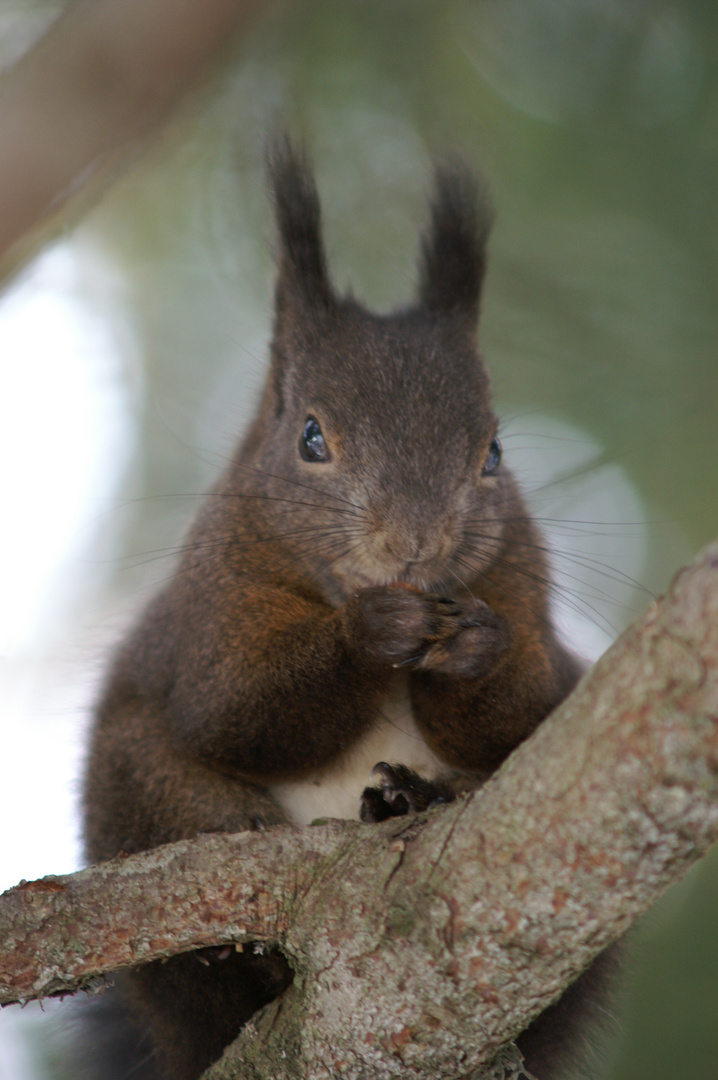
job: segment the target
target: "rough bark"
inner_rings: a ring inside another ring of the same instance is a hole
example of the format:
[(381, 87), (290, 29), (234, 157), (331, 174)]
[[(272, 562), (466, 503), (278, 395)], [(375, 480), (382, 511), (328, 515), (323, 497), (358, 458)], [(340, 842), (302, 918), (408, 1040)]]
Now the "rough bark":
[(208, 943), (259, 941), (279, 943), (296, 966), (295, 986), (248, 1027), (208, 1077), (294, 1078), (455, 1077), (458, 1062), (466, 1075), (482, 1067), (708, 848), (718, 836), (718, 541), (678, 575), (668, 594), (614, 645), (567, 700), (482, 789), (446, 808), (376, 826), (334, 821), (311, 827), (203, 838), (112, 862), (67, 878), (48, 878), (10, 890), (0, 901), (0, 1002), (71, 990), (110, 970)]
[(18, 249), (15, 245), (50, 214), (58, 227), (67, 220), (56, 212), (81, 192), (98, 194), (123, 165), (129, 164), (202, 76), (206, 75), (227, 43), (260, 5), (260, 0), (125, 0), (73, 0), (38, 43), (0, 78), (0, 277), (19, 266), (47, 237), (46, 233)]

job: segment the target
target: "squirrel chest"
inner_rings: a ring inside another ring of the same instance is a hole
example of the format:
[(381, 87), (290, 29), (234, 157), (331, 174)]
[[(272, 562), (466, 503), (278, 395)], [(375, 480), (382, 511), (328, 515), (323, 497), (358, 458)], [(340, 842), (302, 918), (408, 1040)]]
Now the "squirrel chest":
[(415, 722), (408, 690), (408, 677), (398, 672), (393, 684), (380, 704), (375, 721), (358, 743), (332, 764), (316, 771), (301, 780), (280, 782), (269, 786), (270, 792), (294, 824), (307, 825), (317, 818), (332, 817), (352, 819), (359, 817), (361, 795), (368, 782), (375, 765), (379, 762), (401, 762), (425, 779), (433, 780), (444, 770), (442, 763), (430, 749)]

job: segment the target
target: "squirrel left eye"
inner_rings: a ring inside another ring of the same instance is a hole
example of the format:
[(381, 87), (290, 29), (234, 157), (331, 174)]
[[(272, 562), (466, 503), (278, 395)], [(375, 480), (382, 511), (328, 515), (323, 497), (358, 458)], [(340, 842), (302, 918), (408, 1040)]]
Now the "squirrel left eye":
[(310, 416), (305, 423), (299, 444), (300, 455), (308, 462), (321, 462), (328, 460), (329, 454), (327, 445), (319, 423), (314, 417)]
[(495, 436), (490, 445), (489, 449), (482, 471), (482, 475), (490, 475), (495, 472), (501, 460), (502, 451), (501, 444)]

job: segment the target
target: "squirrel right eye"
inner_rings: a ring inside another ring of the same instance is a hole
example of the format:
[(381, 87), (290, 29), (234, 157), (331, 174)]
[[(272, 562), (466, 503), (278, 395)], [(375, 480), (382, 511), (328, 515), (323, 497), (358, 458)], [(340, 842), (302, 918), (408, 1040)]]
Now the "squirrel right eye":
[(486, 476), (491, 475), (496, 471), (501, 460), (502, 450), (501, 445), (498, 438), (494, 437), (490, 445), (488, 453), (481, 473)]
[(319, 424), (315, 418), (310, 416), (306, 422), (299, 443), (299, 451), (304, 460), (312, 462), (322, 462), (328, 460), (329, 456), (328, 448)]

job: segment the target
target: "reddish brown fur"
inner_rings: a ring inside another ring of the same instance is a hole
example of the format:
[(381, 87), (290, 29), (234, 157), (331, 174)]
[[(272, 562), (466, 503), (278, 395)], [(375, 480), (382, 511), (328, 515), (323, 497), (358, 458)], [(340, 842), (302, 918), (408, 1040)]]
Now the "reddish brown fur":
[[(302, 157), (285, 144), (276, 154), (272, 169), (280, 237), (280, 266), (271, 371), (259, 413), (231, 465), (199, 513), (178, 569), (118, 652), (98, 708), (86, 774), (85, 827), (88, 858), (95, 861), (209, 831), (251, 829), (287, 820), (266, 785), (333, 763), (358, 743), (375, 721), (398, 664), (407, 668), (415, 721), (434, 753), (467, 784), (485, 777), (561, 701), (578, 677), (579, 666), (557, 641), (548, 612), (549, 573), (540, 537), (507, 469), (483, 470), (497, 425), (490, 403), (488, 377), (475, 343), (475, 324), (484, 269), (488, 216), (468, 173), (451, 167), (440, 170), (431, 230), (423, 245), (419, 304), (387, 316), (374, 316), (350, 299), (336, 297), (327, 277), (315, 188)], [(202, 967), (192, 955), (128, 976), (127, 984), (174, 1080), (190, 1080), (211, 1062), (256, 1008), (282, 989), (288, 975), (283, 963), (244, 956)], [(307, 415), (318, 417), (332, 456), (327, 462), (305, 462), (297, 449)]]

